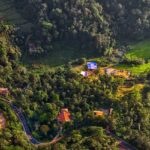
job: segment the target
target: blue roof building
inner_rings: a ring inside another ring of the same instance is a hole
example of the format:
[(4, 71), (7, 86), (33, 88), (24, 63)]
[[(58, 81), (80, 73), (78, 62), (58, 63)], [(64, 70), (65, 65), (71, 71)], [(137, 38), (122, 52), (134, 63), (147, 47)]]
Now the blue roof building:
[(88, 69), (92, 70), (96, 70), (98, 67), (96, 62), (87, 62), (87, 65)]

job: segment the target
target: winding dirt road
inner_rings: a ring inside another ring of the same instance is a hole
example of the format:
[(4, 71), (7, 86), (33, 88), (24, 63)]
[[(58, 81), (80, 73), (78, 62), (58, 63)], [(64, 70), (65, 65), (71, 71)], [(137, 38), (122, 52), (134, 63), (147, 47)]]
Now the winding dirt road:
[(2, 98), (1, 99), (1, 100), (10, 106), (15, 113), (19, 120), (22, 125), (24, 131), (29, 140), (34, 146), (39, 147), (47, 146), (53, 144), (54, 144), (63, 138), (62, 136), (59, 136), (61, 131), (62, 131), (62, 128), (60, 128), (59, 132), (57, 134), (50, 142), (41, 142), (34, 138), (31, 133), (26, 121), (24, 116), (22, 112), (21, 113), (20, 109), (15, 106), (12, 102), (12, 101)]
[[(23, 127), (23, 129), (29, 140), (34, 146), (39, 147), (47, 146), (53, 144), (54, 144), (59, 141), (64, 137), (61, 136), (60, 138), (60, 134), (62, 130), (62, 128), (60, 128), (60, 130), (54, 138), (49, 142), (41, 142), (34, 138), (31, 133), (26, 121), (24, 116), (22, 112), (11, 102), (13, 101), (3, 98), (1, 98), (1, 100), (9, 105), (13, 110), (21, 123)], [(114, 134), (111, 132), (107, 130), (106, 129), (106, 133), (111, 136), (118, 140), (119, 142), (119, 150), (137, 150), (136, 148), (127, 142), (122, 139), (118, 137)]]

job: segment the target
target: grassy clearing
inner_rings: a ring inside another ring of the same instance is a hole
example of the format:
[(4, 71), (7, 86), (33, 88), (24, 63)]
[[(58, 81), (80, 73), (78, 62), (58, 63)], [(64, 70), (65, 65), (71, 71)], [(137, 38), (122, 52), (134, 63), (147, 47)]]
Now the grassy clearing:
[(132, 57), (132, 56), (136, 56), (144, 59), (150, 59), (150, 40), (145, 40), (147, 41), (143, 41), (136, 44), (130, 46), (131, 50), (126, 54), (128, 55)]
[(11, 24), (14, 24), (20, 27), (21, 27), (22, 30), (25, 31), (29, 32), (31, 27), (32, 27), (32, 24), (28, 22), (17, 12), (13, 5), (13, 2), (10, 0), (0, 0), (0, 18), (4, 18), (3, 19)]
[(81, 50), (78, 44), (73, 43), (61, 42), (57, 42), (59, 43), (55, 43), (53, 49), (46, 55), (42, 57), (41, 56), (36, 58), (37, 57), (33, 57), (26, 55), (24, 55), (23, 59), (22, 57), (22, 61), (23, 63), (31, 65), (32, 64), (38, 64), (47, 65), (51, 67), (55, 67), (64, 65), (71, 61), (76, 60), (74, 59), (84, 58), (88, 58), (88, 59), (97, 54), (96, 53), (94, 50)]
[[(128, 53), (127, 51), (127, 55), (133, 57), (131, 56), (136, 56), (136, 57), (145, 59), (146, 60), (150, 59), (150, 40), (145, 40), (147, 41), (140, 42), (136, 44), (130, 46), (131, 48), (131, 49)], [(122, 64), (117, 64), (119, 65), (115, 66), (115, 68), (127, 70), (131, 72), (135, 75), (138, 75), (142, 73), (150, 71), (150, 62), (148, 63), (147, 63), (140, 65), (134, 66)]]

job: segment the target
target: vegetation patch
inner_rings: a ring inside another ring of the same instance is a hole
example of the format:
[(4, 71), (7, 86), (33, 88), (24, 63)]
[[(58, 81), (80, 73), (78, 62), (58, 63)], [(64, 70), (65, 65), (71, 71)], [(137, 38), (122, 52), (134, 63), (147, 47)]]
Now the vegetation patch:
[[(122, 45), (118, 46), (121, 40), (140, 39), (144, 37), (148, 37), (149, 29), (147, 25), (149, 24), (148, 1), (143, 2), (139, 1), (124, 1), (120, 2), (120, 0), (102, 1), (89, 0), (83, 1), (59, 1), (53, 0), (49, 1), (17, 0), (5, 1), (1, 0), (6, 4), (12, 4), (8, 2), (14, 2), (12, 6), (18, 7), (18, 11), (27, 18), (35, 25), (30, 35), (22, 33), (19, 29), (16, 36), (13, 28), (3, 24), (3, 20), (0, 24), (0, 87), (1, 91), (0, 96), (11, 101), (10, 106), (0, 101), (0, 107), (6, 119), (6, 128), (0, 132), (0, 148), (5, 150), (12, 149), (38, 149), (31, 146), (30, 142), (35, 145), (35, 139), (44, 143), (51, 140), (57, 141), (57, 137), (63, 137), (60, 141), (48, 147), (45, 145), (42, 149), (56, 150), (75, 149), (83, 150), (122, 149), (134, 149), (132, 145), (135, 145), (137, 149), (150, 149), (150, 114), (150, 75), (150, 63), (147, 56), (142, 53), (147, 44), (143, 44), (140, 52), (133, 55), (128, 54), (141, 46), (133, 47), (127, 54), (128, 57), (122, 57), (128, 48)], [(5, 17), (10, 17), (12, 8), (3, 8), (3, 3), (0, 3), (2, 12), (8, 13)], [(20, 65), (20, 52), (15, 42), (22, 48), (22, 61), (26, 66)], [(15, 109), (20, 119), (24, 126), (24, 132), (16, 116), (11, 108)], [(114, 62), (122, 61), (122, 65), (118, 65), (114, 67)], [(18, 17), (16, 25), (21, 23)], [(131, 77), (130, 72), (138, 76)], [(120, 39), (118, 45), (116, 39)], [(148, 74), (139, 75), (144, 72)], [(28, 135), (29, 141), (27, 139), (26, 134)], [(26, 132), (26, 127), (29, 127)]]
[(127, 55), (132, 57), (133, 56), (134, 56), (145, 59), (150, 59), (150, 40), (145, 40), (147, 41), (143, 41), (136, 44), (134, 44), (130, 46), (131, 50), (127, 53)]
[(133, 75), (141, 75), (139, 74), (144, 73), (150, 71), (150, 63), (146, 63), (146, 64), (131, 66), (132, 65), (119, 64), (116, 66), (114, 67), (118, 69), (122, 69), (126, 70), (131, 71)]
[(126, 85), (122, 86), (119, 86), (117, 91), (117, 95), (115, 96), (120, 97), (122, 97), (129, 93), (133, 91), (140, 91), (144, 88), (144, 84), (137, 84), (133, 86), (124, 86)]

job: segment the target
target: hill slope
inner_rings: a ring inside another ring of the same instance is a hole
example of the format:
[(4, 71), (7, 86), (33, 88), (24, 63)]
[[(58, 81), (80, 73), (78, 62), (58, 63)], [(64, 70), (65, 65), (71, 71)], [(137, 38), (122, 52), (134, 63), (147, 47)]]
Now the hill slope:
[(0, 20), (4, 20), (10, 22), (8, 23), (13, 24), (17, 26), (21, 27), (22, 30), (26, 31), (30, 31), (30, 29), (32, 25), (31, 23), (30, 23), (26, 20), (19, 14), (15, 8), (15, 7), (12, 1), (10, 0), (0, 0)]

